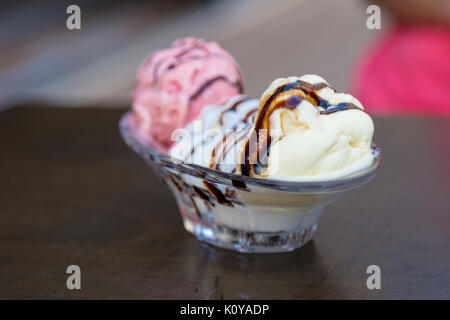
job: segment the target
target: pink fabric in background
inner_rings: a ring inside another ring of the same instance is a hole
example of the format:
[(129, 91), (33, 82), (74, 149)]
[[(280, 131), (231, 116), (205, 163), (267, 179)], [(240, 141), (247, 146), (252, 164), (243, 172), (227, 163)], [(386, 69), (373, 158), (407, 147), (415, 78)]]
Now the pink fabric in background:
[(387, 32), (375, 45), (363, 59), (357, 69), (353, 83), (353, 93), (363, 104), (369, 113), (380, 115), (409, 114), (438, 115), (450, 115), (450, 28), (435, 26), (400, 26)]

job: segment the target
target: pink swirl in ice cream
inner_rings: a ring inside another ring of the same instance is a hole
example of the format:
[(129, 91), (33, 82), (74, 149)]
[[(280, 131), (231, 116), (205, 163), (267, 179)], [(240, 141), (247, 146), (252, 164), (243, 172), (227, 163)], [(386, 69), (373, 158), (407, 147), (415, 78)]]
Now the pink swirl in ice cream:
[(141, 135), (150, 140), (154, 147), (165, 153), (170, 146), (172, 130), (183, 127), (198, 116), (204, 107), (208, 105), (220, 105), (233, 96), (243, 92), (243, 79), (241, 71), (237, 63), (230, 54), (221, 48), (217, 43), (193, 38), (184, 38), (174, 42), (171, 47), (156, 52), (146, 58), (137, 73), (137, 78), (132, 97), (132, 105), (137, 127)]

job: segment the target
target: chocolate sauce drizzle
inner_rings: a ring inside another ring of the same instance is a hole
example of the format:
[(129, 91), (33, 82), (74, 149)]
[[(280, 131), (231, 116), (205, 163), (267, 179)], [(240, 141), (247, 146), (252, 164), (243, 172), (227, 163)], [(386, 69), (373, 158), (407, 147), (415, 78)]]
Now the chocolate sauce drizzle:
[(201, 189), (194, 185), (193, 188), (194, 191), (197, 196), (203, 200), (209, 201), (209, 198)]
[[(153, 83), (151, 84), (155, 85), (159, 81), (158, 80), (162, 75), (159, 71), (163, 63), (169, 59), (173, 59), (172, 58), (171, 56), (163, 56), (161, 59), (155, 62), (155, 66), (153, 72)], [(177, 55), (175, 57), (176, 60), (171, 64), (170, 63), (169, 67), (178, 63), (181, 59), (181, 58), (195, 49), (202, 49), (202, 47), (197, 44), (194, 43), (191, 47), (189, 47), (181, 52)], [(150, 63), (154, 58), (155, 53), (154, 56), (153, 54), (147, 63), (146, 61), (146, 64)], [(164, 71), (170, 70), (174, 68), (173, 66), (171, 69), (167, 68)]]
[(246, 115), (243, 120), (244, 122), (248, 122), (251, 116), (252, 117), (257, 111), (257, 109), (252, 109), (254, 110), (250, 110)]
[[(237, 144), (247, 136), (250, 130), (250, 126), (245, 127), (243, 130), (236, 132), (236, 125), (229, 131), (227, 131), (222, 140), (219, 141), (214, 147), (211, 152), (209, 167), (215, 169), (219, 169), (222, 162), (225, 158), (229, 151)], [(239, 106), (241, 104), (251, 99), (251, 97), (247, 96), (243, 96), (235, 102), (230, 106), (222, 111), (219, 117), (219, 123), (223, 126), (223, 119), (225, 115), (229, 112), (235, 112)], [(258, 109), (254, 109), (249, 111), (241, 121), (242, 122), (247, 122), (249, 117), (255, 113)], [(235, 173), (236, 168), (232, 169)]]
[(220, 76), (215, 77), (206, 81), (190, 98), (191, 102), (198, 98), (205, 90), (216, 82), (219, 81), (225, 81), (229, 83), (231, 85), (237, 87), (240, 93), (242, 93), (243, 89), (242, 83), (240, 81), (236, 82), (232, 82), (224, 76), (220, 74)]
[[(319, 109), (321, 114), (330, 114), (335, 112), (353, 109), (362, 110), (352, 103), (343, 103), (336, 105), (331, 105), (324, 99), (319, 96), (318, 91), (324, 88), (330, 88), (335, 92), (337, 91), (326, 83), (311, 84), (300, 80), (285, 84), (277, 88), (273, 94), (267, 99), (262, 107), (258, 111), (253, 132), (256, 136), (256, 154), (250, 154), (250, 138), (246, 141), (243, 156), (244, 157), (240, 167), (241, 174), (248, 176), (261, 173), (262, 169), (267, 166), (267, 161), (271, 143), (271, 138), (269, 134), (266, 135), (266, 143), (260, 144), (260, 130), (265, 129), (268, 134), (270, 131), (269, 118), (274, 111), (281, 108), (295, 109), (301, 101), (306, 100), (318, 108), (322, 108), (323, 110)], [(281, 94), (288, 91), (293, 91), (293, 95), (286, 100), (273, 105), (273, 101)]]
[[(236, 66), (237, 71), (240, 73), (239, 65), (231, 58), (226, 55), (215, 52), (211, 53), (206, 52), (203, 47), (197, 44), (192, 45), (175, 56), (175, 60), (170, 63), (164, 70), (160, 72), (160, 69), (164, 62), (165, 62), (169, 59), (174, 59), (170, 56), (163, 56), (160, 60), (156, 61), (155, 66), (153, 72), (153, 78), (152, 85), (155, 86), (159, 78), (163, 77), (166, 72), (173, 70), (185, 63), (194, 60), (202, 59), (219, 58), (231, 60)], [(190, 101), (192, 101), (199, 97), (204, 90), (215, 82), (221, 80), (229, 82), (232, 85), (237, 87), (240, 93), (244, 92), (243, 91), (243, 85), (241, 81), (237, 81), (236, 83), (232, 82), (224, 76), (222, 75), (209, 80), (205, 82), (199, 90), (190, 97)], [(205, 51), (205, 54), (201, 55), (200, 54), (187, 56), (194, 50), (201, 50)], [(146, 64), (150, 63), (154, 58), (152, 55), (145, 63)], [(243, 76), (240, 74), (240, 79)]]
[(226, 113), (227, 113), (231, 111), (236, 111), (237, 107), (242, 103), (252, 98), (248, 97), (250, 96), (241, 96), (241, 98), (239, 99), (228, 108), (224, 109), (221, 113), (219, 117), (219, 124), (222, 125), (223, 125), (223, 119)]
[(219, 151), (219, 155), (223, 158), (223, 149), (225, 148), (224, 145), (234, 133), (232, 130), (230, 130), (223, 136), (222, 140), (220, 140), (212, 150), (211, 153), (210, 162), (209, 167), (212, 168), (216, 167), (219, 165), (220, 161), (216, 161), (216, 151)]
[[(241, 130), (236, 131), (237, 125), (236, 125), (224, 134), (221, 140), (219, 140), (211, 151), (209, 167), (215, 169), (219, 169), (222, 161), (223, 161), (228, 153), (233, 147), (247, 136), (249, 131), (250, 131), (251, 127), (247, 125)], [(224, 109), (221, 113), (219, 117), (219, 123), (223, 126), (223, 118), (227, 112), (235, 112), (239, 106), (241, 104), (251, 99), (251, 97), (247, 96), (242, 96), (230, 106)], [(205, 144), (206, 139), (202, 139), (201, 142), (193, 146), (192, 147), (189, 153), (185, 155), (184, 160), (188, 161), (199, 147)], [(256, 108), (249, 111), (241, 122), (246, 123), (249, 117), (256, 113), (257, 109)], [(236, 172), (236, 168), (234, 168), (232, 173)]]
[[(243, 130), (236, 132), (235, 130), (231, 130), (226, 134), (222, 140), (218, 142), (211, 152), (210, 162), (209, 167), (215, 169), (219, 169), (221, 164), (225, 160), (226, 156), (230, 151), (236, 145), (246, 137), (250, 131), (251, 127), (248, 127)], [(236, 171), (236, 167), (230, 172), (233, 173)], [(219, 151), (218, 156), (216, 156), (216, 151)]]
[(230, 202), (218, 188), (211, 183), (205, 180), (204, 179), (203, 183), (207, 189), (216, 199), (218, 203), (224, 205), (233, 207), (234, 206), (232, 202)]

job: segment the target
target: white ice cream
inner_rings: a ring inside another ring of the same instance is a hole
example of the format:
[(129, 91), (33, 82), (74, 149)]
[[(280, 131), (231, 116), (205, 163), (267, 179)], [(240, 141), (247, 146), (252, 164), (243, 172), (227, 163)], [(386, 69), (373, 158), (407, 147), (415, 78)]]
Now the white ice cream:
[[(222, 106), (210, 106), (205, 108), (197, 119), (187, 125), (187, 127), (178, 131), (174, 136), (179, 136), (177, 142), (169, 151), (170, 155), (174, 158), (201, 165), (208, 167), (213, 167), (213, 164), (218, 163), (216, 169), (228, 172), (232, 172), (236, 167), (236, 160), (239, 153), (239, 148), (245, 140), (246, 135), (250, 130), (252, 126), (253, 117), (257, 110), (259, 101), (244, 95), (240, 95), (230, 99)], [(216, 156), (213, 160), (213, 150), (216, 146)], [(234, 143), (238, 138), (242, 138), (238, 143)], [(222, 143), (225, 136), (228, 138)], [(223, 152), (226, 147), (228, 152)]]
[[(249, 175), (261, 178), (301, 181), (315, 181), (335, 179), (363, 169), (371, 164), (373, 158), (371, 144), (374, 128), (372, 120), (358, 100), (351, 95), (337, 92), (322, 78), (316, 75), (305, 75), (301, 77), (280, 78), (272, 82), (258, 101), (244, 96), (239, 96), (229, 100), (224, 106), (212, 106), (204, 109), (198, 120), (188, 125), (183, 136), (170, 150), (171, 156), (219, 170), (235, 173), (242, 173), (240, 164), (244, 162), (243, 157), (246, 142), (255, 129), (255, 123), (258, 117), (267, 117), (261, 122), (266, 124), (259, 129), (269, 129), (270, 143), (267, 164), (258, 172), (252, 171)], [(324, 101), (325, 107), (317, 104), (308, 94), (297, 88), (276, 93), (272, 103), (281, 105), (268, 114), (262, 114), (265, 103), (280, 87), (299, 82), (312, 86), (319, 85), (312, 93)], [(284, 103), (294, 96), (300, 97), (298, 103), (293, 107), (284, 107)], [(343, 108), (348, 105), (352, 108)], [(253, 144), (253, 149), (258, 148)]]
[[(371, 145), (374, 128), (372, 120), (364, 110), (360, 102), (350, 95), (341, 93), (336, 93), (330, 88), (324, 88), (317, 91), (317, 95), (335, 106), (344, 103), (351, 103), (360, 108), (340, 111), (328, 114), (321, 114), (325, 109), (315, 106), (307, 100), (301, 101), (295, 109), (281, 108), (274, 111), (269, 117), (270, 129), (269, 133), (273, 142), (270, 148), (267, 171), (263, 173), (269, 177), (284, 180), (327, 180), (350, 174), (369, 166), (373, 159)], [(293, 77), (275, 80), (266, 91), (263, 97), (270, 95), (280, 86), (297, 80), (301, 80), (312, 84), (325, 83), (324, 79), (314, 75), (308, 75), (299, 78)]]

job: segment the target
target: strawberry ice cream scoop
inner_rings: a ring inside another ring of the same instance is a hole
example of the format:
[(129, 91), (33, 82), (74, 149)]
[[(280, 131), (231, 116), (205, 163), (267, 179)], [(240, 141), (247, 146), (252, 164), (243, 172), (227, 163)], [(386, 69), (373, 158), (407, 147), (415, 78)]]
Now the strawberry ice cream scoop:
[(155, 52), (145, 59), (137, 73), (137, 78), (132, 97), (133, 112), (137, 128), (141, 136), (149, 141), (153, 147), (165, 153), (171, 144), (171, 135), (175, 129), (183, 127), (198, 116), (204, 107), (211, 105), (220, 105), (230, 98), (241, 93), (243, 89), (243, 80), (242, 73), (237, 63), (230, 54), (221, 48), (217, 43), (193, 38), (184, 38), (174, 42), (171, 47)]

